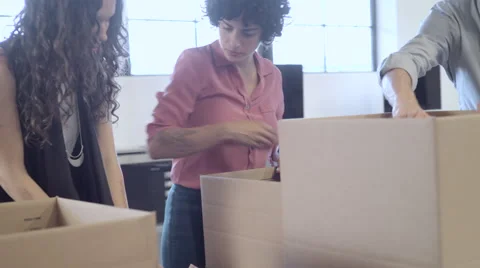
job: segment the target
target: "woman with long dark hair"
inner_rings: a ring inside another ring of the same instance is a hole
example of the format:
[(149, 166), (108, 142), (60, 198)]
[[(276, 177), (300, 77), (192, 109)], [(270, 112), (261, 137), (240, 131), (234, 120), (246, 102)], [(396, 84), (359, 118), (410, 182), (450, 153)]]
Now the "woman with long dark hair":
[(126, 39), (126, 33), (122, 24), (123, 0), (26, 0), (24, 9), (17, 17), (15, 29), (9, 38), (0, 45), (0, 202), (36, 199), (56, 196), (123, 207), (127, 207), (123, 176), (116, 157), (111, 124), (118, 106), (115, 99), (120, 87), (113, 80), (119, 69), (118, 57), (127, 55), (123, 45)]

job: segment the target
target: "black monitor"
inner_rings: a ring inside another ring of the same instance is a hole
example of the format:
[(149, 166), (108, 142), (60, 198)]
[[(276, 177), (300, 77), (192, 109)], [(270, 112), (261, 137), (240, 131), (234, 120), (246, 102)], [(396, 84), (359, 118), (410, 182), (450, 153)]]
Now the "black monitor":
[(285, 110), (283, 119), (304, 118), (303, 86), (303, 65), (276, 65), (279, 69), (282, 74), (283, 82), (283, 90), (284, 94)]

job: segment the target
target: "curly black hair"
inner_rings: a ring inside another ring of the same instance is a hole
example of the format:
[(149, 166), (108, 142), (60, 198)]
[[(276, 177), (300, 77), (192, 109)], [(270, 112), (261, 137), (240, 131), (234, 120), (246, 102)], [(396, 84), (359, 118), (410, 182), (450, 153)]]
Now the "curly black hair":
[[(116, 13), (110, 20), (110, 25), (107, 32), (108, 40), (102, 44), (98, 53), (93, 49), (97, 41), (93, 29), (100, 29), (96, 14), (103, 4), (103, 0), (26, 0), (24, 8), (16, 18), (15, 27), (4, 48), (7, 54), (13, 56), (8, 58), (8, 63), (14, 74), (16, 80), (17, 94), (16, 99), (24, 137), (25, 143), (44, 145), (49, 140), (48, 134), (54, 119), (59, 116), (59, 96), (63, 99), (73, 96), (80, 92), (86, 101), (94, 120), (99, 121), (112, 116), (117, 120), (115, 113), (119, 106), (116, 97), (120, 89), (114, 78), (119, 72), (119, 57), (129, 57), (125, 47), (127, 40), (127, 33), (123, 23), (122, 13), (124, 6), (123, 0), (116, 0)], [(68, 116), (73, 115), (73, 105), (66, 112)]]
[(205, 0), (206, 13), (212, 25), (218, 27), (221, 20), (231, 20), (242, 16), (243, 22), (246, 24), (252, 23), (260, 26), (262, 30), (261, 42), (266, 45), (268, 45), (272, 43), (275, 37), (281, 37), (283, 28), (285, 16), (289, 13), (290, 9), (289, 0)]

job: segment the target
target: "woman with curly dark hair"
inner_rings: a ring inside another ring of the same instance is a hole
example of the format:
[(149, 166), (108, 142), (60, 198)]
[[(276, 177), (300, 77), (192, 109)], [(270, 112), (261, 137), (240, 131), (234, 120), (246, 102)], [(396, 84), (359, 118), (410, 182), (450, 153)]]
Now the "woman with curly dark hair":
[(206, 12), (212, 25), (219, 27), (219, 40), (207, 46), (185, 50), (178, 59), (171, 81), (164, 93), (158, 93), (158, 104), (154, 112), (154, 121), (147, 126), (149, 151), (152, 158), (173, 158), (174, 162), (171, 176), (173, 183), (167, 200), (162, 237), (162, 257), (164, 268), (188, 267), (189, 263), (203, 268), (205, 264), (200, 184), (200, 175), (265, 167), (272, 156), (277, 144), (277, 121), (283, 117), (284, 108), (281, 75), (280, 71), (269, 61), (255, 52), (260, 43), (269, 44), (282, 33), (284, 20), (289, 11), (289, 0), (206, 0)]
[(122, 44), (126, 39), (122, 21), (123, 0), (26, 0), (23, 11), (18, 15), (15, 29), (7, 41), (0, 44), (0, 138), (0, 202), (36, 199), (56, 196), (123, 207), (127, 207), (123, 178), (116, 156), (113, 139), (111, 120), (118, 105), (115, 99), (119, 89), (113, 78), (119, 69), (118, 56), (127, 56)]

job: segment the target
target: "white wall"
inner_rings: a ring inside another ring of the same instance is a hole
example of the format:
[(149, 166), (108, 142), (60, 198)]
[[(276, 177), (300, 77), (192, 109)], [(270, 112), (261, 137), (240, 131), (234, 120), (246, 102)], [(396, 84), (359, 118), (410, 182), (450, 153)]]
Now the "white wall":
[(151, 115), (156, 103), (155, 93), (159, 91), (163, 91), (169, 80), (167, 76), (133, 76), (129, 77), (118, 77), (117, 82), (121, 85), (122, 89), (118, 97), (118, 102), (121, 104), (117, 114), (120, 118), (114, 127), (114, 135), (117, 151), (145, 151), (146, 139), (146, 126), (152, 119)]
[[(338, 74), (304, 74), (304, 111), (305, 117), (316, 117), (376, 113), (383, 113), (383, 99), (375, 73), (342, 73)], [(137, 77), (121, 77), (117, 79), (123, 88), (119, 98), (121, 107), (118, 112), (120, 120), (116, 125), (114, 131), (118, 151), (144, 150), (146, 136), (145, 131), (146, 124), (151, 121), (151, 114), (156, 102), (155, 93), (164, 89), (169, 80), (169, 76), (139, 76)], [(436, 1), (432, 0), (377, 0), (378, 48), (378, 57), (379, 61), (398, 48), (415, 35), (420, 24)], [(453, 110), (458, 109), (458, 98), (454, 88), (443, 71), (441, 82), (442, 104), (443, 109)]]
[(304, 117), (317, 117), (379, 113), (383, 113), (383, 97), (378, 82), (376, 73), (333, 73), (329, 74), (304, 74)]

